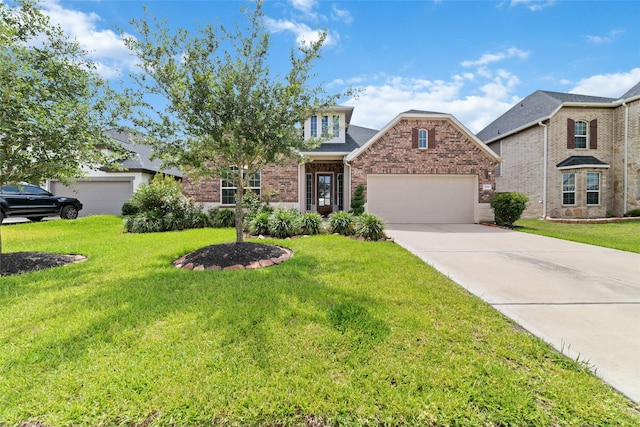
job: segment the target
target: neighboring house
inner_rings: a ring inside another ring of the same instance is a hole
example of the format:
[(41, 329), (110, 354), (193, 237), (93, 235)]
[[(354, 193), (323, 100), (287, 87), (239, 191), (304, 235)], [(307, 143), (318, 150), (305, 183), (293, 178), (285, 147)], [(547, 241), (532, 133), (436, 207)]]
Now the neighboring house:
[[(251, 179), (251, 190), (264, 194), (273, 190), (278, 194), (270, 200), (273, 205), (305, 212), (316, 212), (325, 215), (338, 211), (348, 211), (356, 188), (360, 185), (365, 186), (366, 211), (376, 214), (391, 223), (474, 223), (493, 220), (493, 213), (488, 203), (494, 192), (494, 171), (499, 160), (498, 156), (449, 114), (411, 110), (400, 114), (380, 131), (350, 125), (353, 107), (337, 106), (327, 113), (309, 118), (304, 125), (304, 136), (329, 138), (316, 149), (303, 153), (311, 160), (304, 164), (289, 159), (279, 164), (267, 165)], [(233, 207), (236, 189), (231, 182), (220, 178), (206, 179), (194, 184), (186, 175), (183, 181), (185, 194), (206, 207)]]
[(165, 170), (160, 169), (160, 160), (151, 160), (152, 151), (149, 146), (132, 142), (132, 134), (113, 130), (106, 132), (108, 136), (120, 142), (132, 154), (129, 158), (122, 162), (123, 170), (119, 171), (112, 171), (107, 169), (87, 170), (87, 175), (68, 186), (54, 180), (48, 181), (46, 185), (49, 190), (56, 195), (61, 196), (76, 197), (82, 202), (84, 207), (79, 215), (84, 216), (98, 214), (113, 214), (120, 215), (122, 206), (131, 196), (141, 184), (148, 184), (157, 173), (163, 173), (181, 179), (182, 175), (180, 171), (171, 169)]
[(640, 207), (640, 82), (618, 99), (556, 92), (538, 91), (525, 98), (476, 135), (504, 160), (497, 168), (496, 192), (518, 191), (527, 195), (531, 202), (523, 216), (562, 218), (601, 218), (610, 215), (621, 216), (630, 210)]

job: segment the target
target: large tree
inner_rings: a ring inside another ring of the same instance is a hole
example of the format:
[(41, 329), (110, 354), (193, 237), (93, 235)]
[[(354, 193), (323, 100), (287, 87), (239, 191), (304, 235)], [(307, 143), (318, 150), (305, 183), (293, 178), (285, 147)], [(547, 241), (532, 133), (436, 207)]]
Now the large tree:
[(160, 21), (147, 14), (143, 20), (133, 20), (139, 36), (127, 38), (127, 45), (138, 56), (143, 73), (132, 75), (138, 83), (137, 102), (143, 106), (135, 122), (147, 135), (146, 141), (167, 166), (182, 167), (193, 178), (220, 176), (233, 180), (236, 185), (236, 242), (243, 242), (242, 220), (244, 188), (248, 188), (248, 180), (265, 164), (276, 162), (285, 157), (295, 157), (303, 150), (312, 148), (318, 141), (304, 139), (299, 125), (313, 112), (334, 105), (340, 94), (329, 95), (320, 84), (313, 84), (312, 68), (326, 39), (326, 32), (321, 32), (318, 40), (311, 40), (290, 51), (290, 69), (286, 75), (271, 75), (269, 66), (270, 36), (263, 24), (262, 0), (258, 0), (253, 11), (241, 8), (248, 24), (244, 32), (237, 25), (231, 28), (202, 25), (194, 36), (184, 29), (171, 31), (166, 20)]
[(105, 131), (116, 126), (122, 112), (119, 97), (96, 72), (96, 65), (75, 41), (70, 40), (59, 26), (52, 25), (34, 0), (18, 0), (13, 7), (0, 1), (0, 185), (28, 182), (38, 184), (48, 179), (56, 179), (65, 182), (83, 175), (83, 167), (100, 167), (123, 157), (122, 147), (106, 136)]

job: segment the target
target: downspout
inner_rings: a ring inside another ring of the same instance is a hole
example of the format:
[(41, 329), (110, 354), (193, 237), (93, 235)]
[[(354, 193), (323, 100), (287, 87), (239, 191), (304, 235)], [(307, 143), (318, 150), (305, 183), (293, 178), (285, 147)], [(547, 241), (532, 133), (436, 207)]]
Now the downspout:
[(547, 216), (547, 173), (548, 165), (547, 167), (548, 159), (548, 126), (541, 121), (537, 125), (544, 127), (543, 146), (543, 184), (542, 207), (542, 219), (545, 219)]
[(622, 104), (625, 108), (624, 134), (624, 162), (623, 185), (623, 216), (627, 213), (628, 193), (628, 129), (629, 111), (629, 107), (624, 100)]

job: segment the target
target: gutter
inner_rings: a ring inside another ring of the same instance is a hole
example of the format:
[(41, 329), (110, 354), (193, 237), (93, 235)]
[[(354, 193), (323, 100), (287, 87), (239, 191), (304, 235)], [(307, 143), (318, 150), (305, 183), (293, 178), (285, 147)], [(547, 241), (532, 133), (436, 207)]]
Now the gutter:
[(544, 127), (543, 148), (543, 184), (542, 207), (542, 219), (545, 219), (547, 216), (547, 178), (548, 148), (548, 126), (539, 120), (538, 125)]
[(623, 216), (627, 213), (628, 193), (628, 137), (629, 107), (623, 99), (622, 104), (625, 108), (624, 129), (624, 162), (623, 185)]

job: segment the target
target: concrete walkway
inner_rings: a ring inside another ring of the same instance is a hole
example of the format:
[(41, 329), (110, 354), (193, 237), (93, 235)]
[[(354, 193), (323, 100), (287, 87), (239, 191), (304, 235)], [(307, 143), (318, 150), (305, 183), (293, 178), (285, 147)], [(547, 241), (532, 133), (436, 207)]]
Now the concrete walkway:
[(386, 231), (395, 241), (529, 331), (571, 358), (587, 362), (603, 380), (636, 402), (640, 402), (640, 254), (636, 254), (475, 224), (388, 224)]

